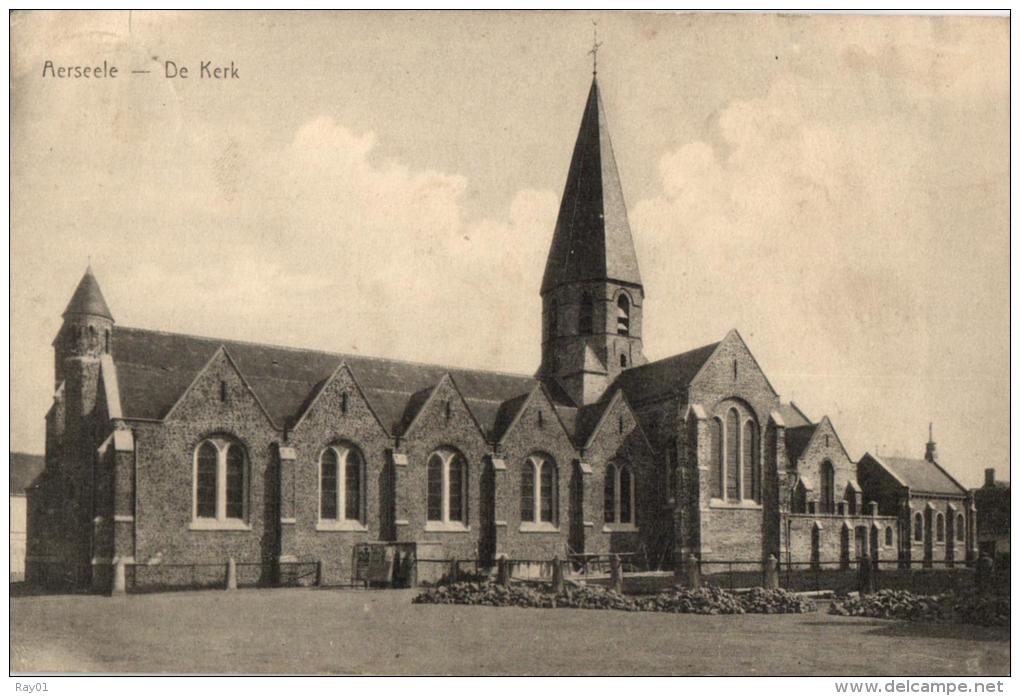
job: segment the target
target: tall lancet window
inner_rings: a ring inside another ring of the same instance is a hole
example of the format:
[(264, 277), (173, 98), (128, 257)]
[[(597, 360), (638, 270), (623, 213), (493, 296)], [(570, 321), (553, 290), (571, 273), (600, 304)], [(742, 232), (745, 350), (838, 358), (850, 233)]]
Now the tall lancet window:
[(579, 309), (578, 326), (578, 333), (581, 335), (587, 335), (592, 334), (594, 322), (594, 303), (592, 298), (588, 293), (584, 293), (581, 298)]
[(626, 294), (621, 293), (617, 302), (617, 332), (619, 335), (630, 336), (630, 301)]

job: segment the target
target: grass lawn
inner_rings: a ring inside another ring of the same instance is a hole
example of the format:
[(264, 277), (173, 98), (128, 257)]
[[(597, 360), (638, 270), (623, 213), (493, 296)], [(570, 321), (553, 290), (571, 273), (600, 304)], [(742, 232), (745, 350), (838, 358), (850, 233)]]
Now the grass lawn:
[(732, 675), (823, 674), (861, 675), (912, 674), (1004, 675), (1009, 671), (1009, 628), (924, 624), (830, 616), (826, 614), (707, 616), (564, 609), (553, 610), (425, 605), (411, 605), (413, 590), (364, 591), (313, 589), (260, 590), (186, 592), (109, 598), (97, 596), (23, 596), (10, 598), (11, 666), (12, 672), (342, 673), (351, 674), (728, 674)]

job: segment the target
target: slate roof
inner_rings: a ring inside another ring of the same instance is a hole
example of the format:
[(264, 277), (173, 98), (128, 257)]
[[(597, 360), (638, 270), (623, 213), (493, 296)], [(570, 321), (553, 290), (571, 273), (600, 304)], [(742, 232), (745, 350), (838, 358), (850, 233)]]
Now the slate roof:
[(633, 404), (650, 401), (668, 396), (677, 390), (688, 385), (719, 344), (718, 342), (659, 360), (624, 370), (613, 383), (623, 390), (629, 401)]
[(42, 472), (45, 466), (45, 456), (23, 453), (11, 452), (9, 456), (9, 480), (10, 484), (9, 493), (12, 496), (24, 495), (26, 490)]
[(792, 464), (796, 462), (801, 456), (809, 443), (817, 428), (817, 424), (809, 424), (791, 428), (788, 427), (785, 431), (785, 438), (788, 461)]
[(104, 317), (112, 320), (113, 318), (97, 281), (93, 274), (91, 266), (89, 266), (72, 296), (63, 314), (66, 318), (70, 314), (89, 314)]
[(561, 283), (609, 279), (640, 286), (641, 280), (622, 190), (597, 81), (593, 79), (573, 152), (541, 288), (543, 294)]
[(918, 459), (884, 456), (874, 457), (900, 479), (907, 486), (914, 492), (956, 495), (966, 495), (966, 490), (961, 486), (946, 472), (939, 466), (925, 459)]
[[(221, 345), (225, 348), (277, 426), (294, 423), (340, 364), (346, 362), (377, 415), (391, 434), (403, 434), (444, 374), (449, 373), (475, 418), (491, 440), (495, 441), (513, 418), (516, 399), (521, 402), (539, 383), (529, 376), (455, 368), (370, 357), (225, 340), (117, 326), (114, 331), (114, 355), (120, 386), (122, 411), (126, 418), (161, 419), (166, 415)], [(560, 417), (572, 429), (575, 409), (559, 388), (547, 388)]]
[(812, 424), (811, 421), (794, 402), (780, 404), (778, 410), (779, 414), (787, 428), (794, 428)]

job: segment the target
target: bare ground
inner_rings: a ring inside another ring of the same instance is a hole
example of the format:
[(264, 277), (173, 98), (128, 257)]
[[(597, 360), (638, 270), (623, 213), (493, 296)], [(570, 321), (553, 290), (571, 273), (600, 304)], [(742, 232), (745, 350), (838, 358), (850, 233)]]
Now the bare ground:
[(871, 675), (1004, 675), (1009, 673), (1009, 628), (925, 624), (831, 616), (823, 612), (803, 615), (706, 616), (563, 609), (553, 610), (425, 605), (411, 605), (412, 590), (366, 591), (311, 589), (187, 592), (110, 598), (95, 596), (12, 596), (10, 601), (11, 667), (12, 672), (215, 673), (482, 674)]

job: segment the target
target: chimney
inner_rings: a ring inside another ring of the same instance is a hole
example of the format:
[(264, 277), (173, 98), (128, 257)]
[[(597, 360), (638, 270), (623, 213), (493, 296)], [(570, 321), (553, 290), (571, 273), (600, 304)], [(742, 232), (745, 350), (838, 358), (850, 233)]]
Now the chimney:
[(932, 423), (929, 423), (929, 438), (926, 447), (925, 459), (931, 462), (938, 462), (937, 446), (933, 439), (933, 432)]
[(995, 483), (995, 468), (987, 468), (984, 470), (985, 474), (985, 487), (994, 487)]

